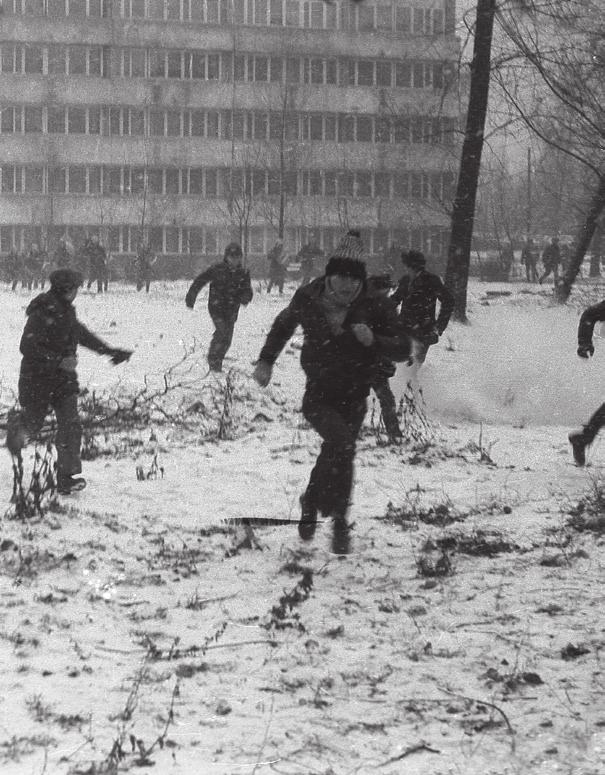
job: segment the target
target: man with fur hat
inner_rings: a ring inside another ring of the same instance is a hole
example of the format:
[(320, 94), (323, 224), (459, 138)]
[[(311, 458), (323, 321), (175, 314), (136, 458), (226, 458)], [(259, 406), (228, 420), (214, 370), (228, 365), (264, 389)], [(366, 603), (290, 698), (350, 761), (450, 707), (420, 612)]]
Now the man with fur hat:
[(402, 334), (393, 308), (382, 299), (368, 296), (366, 289), (366, 267), (362, 259), (363, 247), (358, 232), (349, 230), (327, 263), (324, 275), (297, 290), (291, 302), (275, 319), (260, 354), (254, 373), (255, 380), (263, 387), (269, 385), (275, 361), (298, 326), (302, 326), (304, 338), (301, 354), (301, 364), (307, 379), (302, 405), (303, 415), (324, 440), (306, 490), (300, 499), (302, 511), (298, 529), (302, 540), (310, 540), (315, 532), (318, 513), (334, 521), (332, 548), (335, 553), (346, 554), (349, 550), (349, 529), (346, 517), (352, 489), (355, 446), (366, 411), (366, 400), (382, 359), (404, 360), (409, 354), (409, 342)]
[(87, 482), (77, 475), (81, 473), (80, 445), (81, 441), (81, 424), (78, 416), (77, 399), (79, 388), (76, 370), (77, 364), (77, 346), (81, 345), (100, 354), (109, 355), (113, 365), (130, 359), (131, 351), (111, 347), (86, 328), (77, 318), (73, 302), (83, 281), (82, 274), (68, 267), (52, 271), (50, 278), (50, 290), (35, 297), (26, 309), (27, 319), (20, 345), (22, 359), (19, 380), (19, 400), (22, 410), (10, 412), (6, 443), (12, 455), (19, 455), (28, 437), (39, 432), (50, 408), (54, 411), (57, 423), (56, 445), (57, 451), (57, 491), (66, 494), (82, 489)]
[[(454, 307), (454, 298), (437, 275), (427, 271), (424, 254), (415, 249), (401, 254), (404, 272), (395, 293), (390, 297), (397, 305), (401, 304), (400, 313), (400, 321), (407, 333), (417, 341), (418, 345), (414, 353), (414, 360), (420, 364), (424, 362), (429, 347), (437, 342), (448, 324)], [(436, 304), (438, 300), (440, 305), (439, 313), (436, 317)]]
[(222, 371), (223, 360), (231, 344), (240, 306), (249, 304), (253, 296), (249, 272), (242, 267), (243, 254), (240, 245), (236, 242), (230, 242), (225, 249), (223, 261), (215, 263), (195, 278), (187, 293), (185, 301), (188, 308), (193, 309), (198, 294), (206, 284), (210, 285), (209, 291), (208, 310), (215, 327), (207, 356), (210, 370), (216, 372)]

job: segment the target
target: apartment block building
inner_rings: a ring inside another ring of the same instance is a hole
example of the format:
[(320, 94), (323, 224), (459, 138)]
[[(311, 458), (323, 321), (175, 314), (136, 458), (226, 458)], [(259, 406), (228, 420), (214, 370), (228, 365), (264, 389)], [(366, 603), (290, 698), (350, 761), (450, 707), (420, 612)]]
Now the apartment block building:
[(64, 233), (77, 245), (95, 231), (115, 257), (132, 255), (142, 234), (173, 274), (186, 273), (221, 254), (228, 239), (242, 240), (252, 267), (262, 267), (263, 257), (281, 232), (290, 253), (312, 239), (328, 252), (346, 228), (360, 228), (369, 255), (391, 246), (418, 247), (437, 257), (444, 254), (459, 142), (459, 105), (456, 74), (459, 45), (454, 33), (455, 0), (332, 0), (0, 0), (0, 252), (37, 240), (51, 248)]

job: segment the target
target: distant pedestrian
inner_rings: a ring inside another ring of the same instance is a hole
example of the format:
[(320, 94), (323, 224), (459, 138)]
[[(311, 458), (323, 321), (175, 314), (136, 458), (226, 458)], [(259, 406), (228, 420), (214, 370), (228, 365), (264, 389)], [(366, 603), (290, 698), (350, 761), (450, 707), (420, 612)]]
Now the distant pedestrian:
[(303, 246), (297, 255), (297, 258), (300, 263), (301, 279), (300, 286), (306, 285), (312, 281), (316, 271), (316, 261), (323, 257), (323, 252), (316, 244), (309, 242)]
[(193, 309), (197, 296), (205, 285), (209, 284), (208, 310), (215, 327), (208, 353), (208, 363), (211, 371), (218, 372), (222, 371), (223, 360), (231, 345), (236, 321), (238, 317), (240, 306), (249, 304), (253, 295), (249, 272), (242, 267), (243, 254), (240, 245), (235, 242), (230, 242), (225, 249), (223, 261), (215, 263), (196, 277), (189, 289), (185, 299), (187, 307)]
[(269, 252), (267, 258), (269, 263), (268, 278), (267, 293), (271, 293), (272, 288), (275, 286), (279, 289), (279, 294), (282, 295), (286, 276), (286, 269), (287, 257), (284, 250), (283, 241), (279, 239)]
[[(382, 418), (387, 434), (390, 443), (396, 443), (401, 440), (402, 434), (399, 423), (395, 398), (388, 381), (396, 374), (396, 367), (392, 360), (382, 357), (378, 362), (377, 377), (373, 383), (372, 388), (378, 399), (381, 409)], [(395, 315), (397, 314), (397, 304), (389, 298), (389, 294), (394, 284), (389, 274), (380, 274), (367, 277), (367, 294), (369, 298), (382, 298), (385, 304), (390, 305)]]
[(66, 237), (61, 237), (58, 241), (56, 249), (53, 253), (52, 260), (53, 269), (71, 268), (72, 260), (72, 254), (68, 247)]
[(136, 287), (137, 293), (145, 287), (146, 293), (149, 293), (152, 276), (152, 268), (155, 262), (156, 258), (148, 243), (140, 243), (137, 251), (137, 255), (135, 259)]
[(105, 249), (100, 243), (98, 235), (94, 234), (85, 242), (82, 252), (82, 258), (84, 263), (88, 270), (88, 277), (87, 288), (89, 291), (95, 281), (97, 286), (97, 293), (107, 292), (108, 288), (108, 278), (107, 254)]
[[(401, 324), (408, 334), (416, 340), (417, 348), (414, 354), (414, 361), (420, 364), (424, 363), (429, 347), (438, 342), (449, 322), (454, 306), (454, 298), (437, 275), (426, 271), (426, 261), (422, 252), (411, 250), (401, 254), (404, 273), (395, 292), (391, 297), (392, 301), (401, 306), (399, 315)], [(440, 305), (438, 316), (436, 310), (438, 301)]]
[[(581, 431), (575, 431), (569, 434), (569, 440), (571, 444), (575, 464), (581, 467), (585, 465), (586, 459), (586, 449), (594, 440), (601, 428), (605, 426), (605, 402), (597, 410), (583, 426)], [(579, 357), (587, 359), (594, 355), (593, 335), (594, 327), (597, 322), (605, 321), (605, 300), (598, 304), (587, 308), (581, 316), (578, 328), (578, 344), (577, 353)]]
[(527, 282), (538, 282), (537, 261), (538, 258), (536, 249), (532, 238), (528, 238), (523, 247), (521, 255), (521, 262), (525, 267), (526, 276)]
[(32, 242), (23, 265), (23, 270), (22, 286), (26, 285), (28, 290), (37, 289), (39, 285), (43, 289), (45, 281), (45, 273), (47, 258), (46, 252), (41, 248), (37, 242)]
[(130, 358), (131, 351), (111, 347), (86, 328), (77, 318), (73, 302), (83, 281), (82, 274), (71, 269), (65, 268), (53, 271), (50, 276), (50, 290), (35, 297), (26, 309), (27, 320), (20, 343), (22, 358), (19, 380), (19, 401), (22, 409), (9, 413), (6, 444), (12, 455), (19, 455), (28, 438), (37, 435), (50, 409), (54, 411), (57, 423), (56, 447), (57, 451), (57, 488), (59, 493), (67, 495), (86, 486), (85, 480), (77, 475), (81, 473), (80, 447), (82, 430), (78, 414), (77, 400), (79, 389), (77, 374), (77, 346), (81, 345), (100, 354), (109, 355), (112, 363), (118, 364)]
[(11, 290), (15, 291), (23, 273), (23, 258), (14, 244), (10, 249), (5, 260), (5, 274), (6, 280), (11, 286)]
[(332, 550), (341, 555), (350, 551), (350, 532), (347, 515), (353, 483), (353, 469), (356, 443), (366, 411), (366, 400), (382, 358), (400, 360), (409, 356), (408, 338), (402, 335), (394, 309), (382, 299), (369, 297), (366, 292), (366, 268), (363, 259), (363, 247), (357, 231), (349, 231), (327, 262), (325, 275), (298, 289), (290, 303), (275, 319), (260, 353), (254, 373), (255, 380), (264, 388), (271, 380), (274, 363), (298, 326), (302, 327), (304, 337), (301, 354), (301, 365), (307, 377), (301, 409), (305, 418), (322, 438), (321, 450), (311, 474), (307, 488), (300, 500), (301, 514), (298, 529), (302, 540), (310, 540), (315, 533), (318, 513), (333, 520)]
[(542, 262), (544, 270), (543, 274), (539, 277), (539, 283), (542, 284), (545, 279), (552, 273), (553, 275), (555, 287), (558, 283), (559, 277), (559, 267), (561, 263), (561, 253), (559, 245), (559, 240), (556, 236), (551, 239), (550, 244), (545, 247), (542, 254)]

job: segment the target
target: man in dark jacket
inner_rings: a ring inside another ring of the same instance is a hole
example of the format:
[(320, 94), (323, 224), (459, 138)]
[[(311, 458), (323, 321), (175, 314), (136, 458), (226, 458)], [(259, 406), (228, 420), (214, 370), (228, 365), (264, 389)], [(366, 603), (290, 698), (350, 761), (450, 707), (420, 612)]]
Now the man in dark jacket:
[(287, 258), (285, 254), (282, 240), (278, 240), (268, 254), (267, 258), (269, 262), (269, 267), (267, 293), (271, 292), (273, 286), (277, 287), (280, 295), (282, 295), (286, 276), (286, 266)]
[(553, 237), (550, 244), (545, 247), (542, 254), (542, 261), (544, 269), (544, 272), (539, 279), (540, 285), (549, 276), (552, 271), (555, 287), (558, 283), (559, 273), (559, 267), (561, 263), (561, 255), (558, 237)]
[(215, 329), (207, 355), (210, 371), (221, 372), (223, 360), (232, 342), (235, 323), (238, 317), (240, 305), (249, 305), (253, 295), (249, 272), (242, 267), (242, 251), (239, 243), (231, 242), (226, 247), (223, 261), (214, 264), (196, 277), (189, 289), (185, 299), (187, 307), (193, 309), (198, 294), (206, 284), (210, 284), (208, 307)]
[(319, 247), (312, 243), (306, 243), (301, 249), (297, 255), (297, 258), (300, 263), (301, 280), (300, 285), (306, 285), (312, 281), (315, 271), (315, 260), (323, 257), (323, 253)]
[(537, 263), (537, 256), (534, 243), (532, 238), (528, 238), (522, 250), (521, 257), (521, 263), (525, 265), (525, 269), (527, 282), (535, 282), (538, 280)]
[(84, 265), (88, 267), (89, 277), (87, 285), (88, 291), (96, 280), (97, 285), (97, 293), (107, 292), (108, 288), (108, 279), (107, 256), (105, 249), (100, 243), (98, 235), (94, 234), (86, 241), (82, 253)]
[(333, 552), (344, 554), (349, 551), (349, 530), (346, 519), (352, 488), (355, 447), (366, 410), (366, 400), (382, 358), (404, 360), (409, 354), (409, 341), (402, 335), (395, 311), (381, 299), (368, 297), (365, 286), (366, 268), (362, 260), (363, 248), (358, 232), (349, 231), (326, 265), (325, 275), (297, 290), (290, 304), (276, 318), (261, 351), (254, 373), (255, 380), (263, 387), (269, 384), (276, 359), (298, 326), (302, 326), (304, 338), (301, 354), (301, 365), (307, 378), (302, 407), (303, 415), (324, 440), (306, 490), (300, 500), (302, 512), (298, 528), (302, 540), (310, 540), (315, 532), (318, 513), (334, 519)]
[(13, 244), (5, 260), (5, 269), (7, 282), (11, 284), (11, 290), (16, 291), (18, 283), (23, 271), (22, 266), (23, 259), (17, 248)]
[[(584, 466), (586, 461), (586, 447), (592, 443), (600, 430), (605, 424), (605, 402), (597, 410), (583, 427), (581, 431), (571, 432), (568, 437), (572, 447), (573, 456), (577, 466)], [(594, 355), (593, 333), (596, 322), (605, 321), (605, 301), (586, 309), (581, 316), (578, 329), (578, 346), (577, 353), (579, 357), (586, 359)]]
[(55, 269), (64, 268), (68, 268), (71, 266), (72, 256), (67, 246), (67, 241), (65, 237), (61, 237), (58, 241), (57, 246), (53, 254), (52, 262)]
[[(404, 274), (391, 298), (397, 304), (401, 303), (400, 321), (407, 333), (419, 343), (414, 355), (414, 360), (420, 364), (424, 362), (429, 347), (437, 342), (448, 324), (454, 307), (454, 299), (438, 276), (427, 271), (425, 267), (426, 262), (423, 254), (415, 249), (408, 252), (403, 252), (401, 257), (404, 269)], [(439, 313), (436, 318), (436, 301), (440, 303)]]
[(144, 286), (147, 294), (149, 293), (152, 276), (152, 267), (155, 262), (155, 257), (153, 252), (150, 247), (145, 241), (138, 245), (137, 255), (135, 259), (136, 283), (136, 289), (138, 293)]
[(78, 345), (109, 356), (115, 365), (130, 358), (130, 351), (110, 347), (78, 321), (73, 302), (84, 279), (79, 272), (64, 267), (50, 274), (50, 290), (35, 297), (25, 311), (28, 317), (20, 344), (22, 359), (19, 380), (19, 400), (22, 410), (12, 412), (8, 423), (6, 443), (11, 454), (19, 455), (28, 437), (38, 433), (50, 408), (55, 412), (57, 423), (56, 447), (57, 451), (57, 488), (59, 493), (67, 494), (85, 487), (85, 480), (77, 476), (81, 471), (80, 447), (81, 441), (81, 424), (78, 416), (77, 399), (79, 389), (76, 370)]

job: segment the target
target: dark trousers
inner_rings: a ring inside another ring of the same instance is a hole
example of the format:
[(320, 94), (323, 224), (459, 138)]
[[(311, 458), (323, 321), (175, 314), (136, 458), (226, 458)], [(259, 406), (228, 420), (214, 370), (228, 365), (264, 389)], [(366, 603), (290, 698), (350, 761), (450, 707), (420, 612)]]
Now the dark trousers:
[(92, 269), (87, 285), (88, 291), (96, 280), (97, 286), (97, 293), (107, 292), (108, 288), (108, 272), (106, 267), (96, 267)]
[(236, 317), (232, 315), (220, 316), (211, 313), (211, 316), (215, 329), (211, 341), (207, 357), (210, 369), (214, 371), (221, 371), (223, 360), (232, 343), (234, 328)]
[(149, 293), (151, 280), (151, 276), (139, 275), (136, 281), (136, 289), (138, 293), (144, 286), (147, 293)]
[(390, 388), (389, 379), (385, 378), (374, 383), (372, 387), (378, 399), (381, 409), (382, 417), (388, 436), (393, 439), (400, 438), (402, 434), (399, 426), (395, 398)]
[(605, 402), (597, 410), (583, 427), (583, 439), (586, 444), (591, 444), (599, 432), (601, 428), (605, 426)]
[(55, 441), (57, 452), (57, 470), (58, 478), (68, 477), (81, 472), (80, 449), (81, 445), (82, 429), (78, 413), (77, 394), (59, 395), (28, 395), (20, 384), (20, 402), (22, 407), (20, 415), (20, 422), (27, 436), (32, 438), (41, 430), (46, 416), (51, 408), (54, 411), (57, 423), (57, 431)]
[(526, 277), (528, 282), (536, 282), (538, 279), (538, 274), (535, 262), (526, 262), (525, 267), (526, 273)]
[(323, 440), (320, 453), (312, 470), (305, 495), (308, 504), (322, 513), (326, 517), (342, 518), (346, 515), (353, 486), (354, 460), (356, 443), (366, 411), (366, 398), (348, 399), (327, 399), (315, 391), (307, 389), (304, 396), (302, 407), (303, 415)]
[(555, 266), (544, 267), (545, 271), (539, 279), (540, 285), (552, 272), (554, 279), (554, 284), (557, 285), (559, 276), (558, 265), (553, 265)]

